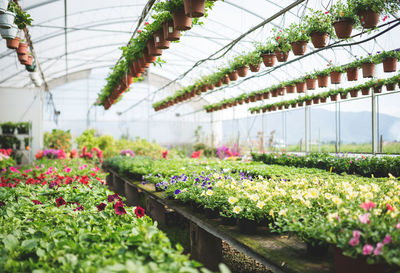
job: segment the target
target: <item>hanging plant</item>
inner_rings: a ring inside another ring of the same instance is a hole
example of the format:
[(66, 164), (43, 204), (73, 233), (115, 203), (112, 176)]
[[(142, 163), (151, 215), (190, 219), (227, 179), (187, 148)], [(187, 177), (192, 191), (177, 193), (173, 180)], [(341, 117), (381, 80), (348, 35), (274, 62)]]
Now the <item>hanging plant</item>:
[(396, 49), (396, 50), (389, 51), (377, 52), (378, 53), (375, 57), (374, 59), (376, 63), (382, 63), (384, 72), (387, 73), (393, 72), (397, 70), (397, 62), (399, 58), (400, 54), (400, 49)]
[(380, 15), (388, 15), (395, 14), (400, 8), (400, 2), (395, 0), (354, 0), (354, 13), (358, 14), (360, 21), (362, 27), (367, 29), (374, 28), (378, 25), (379, 21)]
[(270, 38), (265, 44), (261, 44), (261, 43), (256, 44), (256, 50), (261, 56), (263, 60), (264, 65), (267, 67), (272, 67), (274, 66), (276, 61), (276, 57), (275, 53), (276, 45)]
[(329, 11), (331, 16), (333, 19), (333, 24), (335, 31), (337, 37), (341, 39), (346, 39), (350, 37), (352, 32), (353, 28), (360, 26), (360, 22), (358, 17), (354, 11), (354, 1), (348, 1), (344, 2), (340, 0), (332, 6)]
[(328, 12), (323, 12), (319, 10), (317, 11), (310, 9), (310, 14), (305, 16), (306, 28), (307, 33), (310, 35), (313, 44), (315, 48), (322, 48), (326, 46), (327, 42), (329, 36), (334, 37), (335, 36), (333, 31), (332, 20), (331, 16), (329, 16)]
[(291, 23), (288, 28), (285, 28), (284, 33), (285, 31), (287, 41), (291, 46), (293, 52), (295, 56), (300, 56), (305, 54), (307, 45), (310, 39), (309, 34), (306, 32), (304, 23), (297, 24), (295, 23)]
[(288, 58), (289, 52), (291, 50), (291, 46), (290, 43), (287, 38), (287, 33), (281, 30), (276, 29), (278, 28), (273, 28), (272, 30), (273, 34), (273, 38), (276, 44), (275, 51), (275, 52), (278, 62), (286, 62)]

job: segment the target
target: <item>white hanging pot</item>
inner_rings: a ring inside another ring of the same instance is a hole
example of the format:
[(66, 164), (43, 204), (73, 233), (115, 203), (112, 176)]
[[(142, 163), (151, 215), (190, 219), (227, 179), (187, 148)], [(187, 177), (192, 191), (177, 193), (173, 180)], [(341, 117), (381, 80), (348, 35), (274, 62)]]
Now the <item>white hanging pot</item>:
[(2, 38), (5, 39), (14, 39), (18, 34), (18, 29), (16, 25), (12, 25), (11, 28), (5, 29), (0, 28), (0, 33)]
[(6, 13), (4, 12), (7, 11), (7, 7), (8, 7), (9, 0), (0, 0), (0, 14)]
[(0, 28), (6, 28), (4, 29), (10, 28), (14, 24), (15, 14), (11, 12), (7, 11), (6, 11), (2, 14), (0, 14)]

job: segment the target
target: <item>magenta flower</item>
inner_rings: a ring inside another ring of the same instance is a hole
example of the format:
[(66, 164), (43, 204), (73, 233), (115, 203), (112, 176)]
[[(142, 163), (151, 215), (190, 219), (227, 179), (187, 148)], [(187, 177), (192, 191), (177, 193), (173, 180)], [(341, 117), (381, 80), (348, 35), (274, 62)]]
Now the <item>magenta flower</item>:
[(74, 209), (74, 211), (84, 211), (84, 207), (82, 205)]
[(354, 247), (355, 246), (359, 245), (359, 239), (354, 237), (350, 239), (349, 244)]
[(67, 204), (65, 200), (60, 196), (60, 197), (56, 199), (57, 208), (58, 207), (59, 207), (63, 205), (66, 205)]
[(116, 199), (120, 201), (122, 200), (117, 193), (116, 193), (112, 195), (108, 195), (107, 198), (108, 202), (112, 202)]
[(383, 249), (382, 251), (384, 244), (379, 242), (378, 244), (377, 242), (377, 247), (375, 249), (373, 253), (375, 256), (381, 255), (383, 253)]
[(102, 202), (101, 204), (100, 202), (100, 204), (96, 206), (98, 210), (99, 211), (100, 211), (104, 210), (107, 205), (106, 204)]
[(365, 202), (361, 204), (360, 207), (367, 211), (369, 211), (371, 209), (376, 207), (376, 204), (373, 202)]
[(374, 249), (375, 248), (371, 245), (367, 244), (365, 246), (364, 244), (363, 251), (362, 249), (364, 255), (371, 255)]
[(35, 205), (44, 204), (38, 200), (32, 200), (32, 201)]
[(384, 245), (387, 244), (389, 244), (391, 241), (391, 237), (388, 233), (384, 238), (382, 242)]
[(126, 214), (126, 210), (124, 208), (123, 202), (121, 201), (117, 201), (115, 204), (115, 213), (118, 215)]
[(364, 213), (366, 214), (360, 215), (358, 217), (359, 221), (364, 224), (369, 224), (370, 222), (369, 217), (369, 213)]

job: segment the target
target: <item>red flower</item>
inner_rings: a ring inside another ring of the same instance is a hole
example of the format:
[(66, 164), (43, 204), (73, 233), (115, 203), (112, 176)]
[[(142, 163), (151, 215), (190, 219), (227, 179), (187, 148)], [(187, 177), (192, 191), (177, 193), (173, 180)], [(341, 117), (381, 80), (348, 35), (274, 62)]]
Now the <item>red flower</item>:
[(162, 153), (162, 158), (165, 159), (168, 155), (168, 150), (167, 150), (163, 152)]
[(149, 23), (150, 22), (145, 22), (144, 25), (148, 25)]
[(67, 204), (65, 200), (60, 196), (60, 197), (56, 199), (57, 208), (58, 207), (59, 207), (63, 205), (66, 205)]
[(136, 31), (139, 33), (140, 33), (143, 31), (141, 30)]
[(385, 22), (388, 18), (387, 14), (383, 19), (383, 22)]
[(119, 201), (115, 203), (115, 213), (118, 215), (126, 214), (126, 209), (125, 211), (124, 206), (122, 201)]
[(138, 218), (142, 218), (145, 214), (145, 211), (142, 207), (138, 206), (137, 206), (135, 210), (135, 213)]
[(101, 204), (100, 202), (100, 204), (96, 206), (98, 210), (99, 211), (100, 211), (104, 210), (107, 205), (106, 204), (102, 202)]
[(197, 151), (194, 151), (191, 156), (193, 158), (199, 158), (201, 154), (201, 150)]
[(44, 204), (38, 200), (32, 200), (32, 201), (35, 205)]
[(74, 211), (84, 211), (84, 207), (82, 205), (74, 209)]
[(278, 41), (280, 38), (280, 36), (277, 36), (276, 40)]
[(325, 14), (328, 14), (329, 12), (330, 11), (326, 11)]
[(385, 206), (387, 206), (387, 210), (390, 211), (394, 211), (395, 210), (394, 207), (392, 207), (389, 203)]
[(108, 202), (112, 202), (116, 199), (120, 200), (118, 201), (122, 201), (122, 200), (116, 192), (114, 195), (108, 195), (107, 198)]

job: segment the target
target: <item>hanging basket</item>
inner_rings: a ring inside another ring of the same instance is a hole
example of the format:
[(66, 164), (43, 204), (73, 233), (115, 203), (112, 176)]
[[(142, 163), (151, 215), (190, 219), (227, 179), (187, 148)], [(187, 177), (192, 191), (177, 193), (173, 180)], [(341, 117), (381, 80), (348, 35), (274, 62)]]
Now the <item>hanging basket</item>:
[(6, 29), (0, 28), (0, 33), (2, 38), (5, 39), (13, 39), (17, 37), (18, 33), (18, 29), (16, 25), (12, 25), (11, 28)]
[(374, 77), (375, 73), (375, 63), (364, 63), (363, 62), (362, 67), (363, 78), (370, 78)]
[(141, 73), (145, 72), (145, 69), (142, 65), (141, 67), (140, 59), (139, 57), (139, 59), (134, 61), (135, 68), (137, 73)]
[(208, 86), (207, 85), (203, 85), (201, 88), (201, 92), (207, 92), (208, 90)]
[(228, 74), (230, 80), (232, 81), (236, 81), (238, 78), (238, 74), (236, 70), (231, 72)]
[(276, 59), (276, 55), (271, 53), (265, 53), (261, 55), (263, 60), (264, 65), (267, 67), (273, 67), (275, 65)]
[(276, 57), (279, 63), (280, 62), (286, 62), (288, 58), (289, 54), (289, 52), (285, 52), (277, 50), (275, 52)]
[(145, 62), (149, 64), (152, 63), (154, 63), (155, 62), (157, 57), (155, 56), (153, 56), (149, 55), (147, 49), (143, 54)]
[(395, 72), (397, 69), (397, 58), (387, 58), (382, 62), (383, 64), (383, 69), (385, 73)]
[(223, 84), (229, 84), (230, 83), (230, 79), (228, 75), (226, 75), (224, 76), (222, 82), (223, 80)]
[(320, 102), (322, 103), (326, 103), (327, 99), (326, 97), (320, 97)]
[(290, 93), (295, 93), (296, 87), (295, 85), (286, 85), (285, 88), (286, 88), (286, 92), (289, 94)]
[(382, 93), (382, 86), (375, 86), (373, 87), (374, 93)]
[(312, 100), (306, 100), (306, 106), (308, 106), (312, 105)]
[(268, 92), (266, 92), (262, 94), (262, 98), (265, 99), (269, 99), (270, 97), (270, 93)]
[(304, 82), (297, 82), (296, 84), (295, 82), (297, 93), (304, 93), (306, 90), (306, 83)]
[(346, 20), (341, 20), (333, 23), (333, 24), (335, 31), (337, 37), (341, 39), (346, 39), (350, 37), (352, 32), (354, 23), (353, 20), (349, 19), (344, 19)]
[(174, 27), (176, 30), (183, 31), (190, 30), (192, 26), (192, 18), (186, 16), (184, 10), (177, 10), (173, 12), (172, 12)]
[(397, 86), (393, 83), (389, 83), (391, 84), (386, 84), (386, 90), (389, 91), (394, 91), (395, 90), (395, 86)]
[(340, 84), (341, 80), (341, 77), (342, 73), (340, 72), (335, 71), (331, 71), (330, 74), (331, 84)]
[(23, 63), (27, 62), (28, 58), (28, 54), (23, 54), (25, 55), (18, 55), (18, 58), (21, 64), (25, 64)]
[(346, 69), (347, 79), (349, 81), (357, 81), (358, 79), (358, 67), (350, 67)]
[(205, 0), (184, 0), (184, 3), (185, 15), (191, 18), (196, 18), (204, 16), (205, 8)]
[(153, 33), (155, 47), (158, 49), (168, 49), (170, 46), (170, 41), (165, 40), (164, 38), (164, 34), (162, 29), (157, 31)]
[(213, 84), (208, 84), (208, 89), (210, 90), (214, 90), (215, 89), (215, 85)]
[(285, 87), (279, 87), (278, 89), (277, 87), (278, 93), (278, 95), (281, 96), (285, 95), (285, 91), (286, 91)]
[(20, 37), (16, 37), (13, 39), (7, 39), (6, 42), (7, 48), (12, 49), (18, 49), (18, 48), (20, 41)]
[(336, 94), (332, 95), (330, 95), (331, 102), (332, 101), (337, 101), (338, 95)]
[(344, 100), (345, 99), (347, 99), (348, 93), (340, 93), (340, 98)]
[(223, 83), (222, 79), (221, 81), (220, 79), (219, 81), (215, 83), (216, 88), (217, 87), (221, 87)]
[(162, 54), (162, 50), (155, 47), (154, 40), (155, 39), (151, 39), (147, 41), (147, 44), (148, 54), (152, 56), (161, 56)]
[(140, 71), (143, 72), (145, 71), (145, 68), (149, 67), (149, 64), (145, 62), (144, 57), (141, 57), (139, 58), (138, 59), (139, 66), (141, 67), (142, 70)]
[(322, 48), (326, 46), (327, 42), (329, 36), (328, 33), (312, 32), (311, 31), (310, 35), (312, 42), (315, 48)]
[(353, 97), (358, 97), (358, 91), (360, 90), (354, 89), (352, 90), (350, 90), (350, 96)]
[(368, 87), (365, 87), (361, 88), (361, 91), (362, 95), (369, 95), (370, 93), (370, 88)]
[(273, 97), (277, 97), (278, 95), (278, 89), (274, 89), (272, 90), (271, 91), (271, 96)]
[(315, 90), (316, 88), (317, 79), (315, 79), (309, 78), (311, 79), (306, 79), (306, 82), (307, 90)]
[(296, 103), (298, 104), (297, 105), (300, 107), (302, 107), (304, 105), (304, 101), (300, 101)]
[(259, 72), (260, 68), (261, 68), (261, 64), (255, 65), (249, 64), (250, 71), (253, 72)]
[(313, 99), (313, 104), (319, 104), (320, 100), (320, 98), (318, 97), (314, 98)]
[(18, 47), (17, 50), (17, 54), (20, 55), (27, 55), (28, 53), (28, 45), (29, 44), (20, 42)]
[(327, 75), (320, 75), (318, 76), (317, 77), (318, 83), (318, 87), (320, 88), (327, 87), (328, 85), (329, 76)]
[(7, 12), (8, 3), (9, 5), (9, 0), (0, 0), (0, 14), (3, 14), (6, 10)]
[(163, 23), (163, 29), (164, 39), (168, 41), (176, 41), (180, 39), (180, 31), (174, 28), (174, 24), (172, 20), (168, 20), (164, 22)]
[(379, 21), (380, 13), (375, 12), (369, 9), (367, 10), (362, 10), (358, 12), (358, 15), (360, 19), (361, 25), (363, 28), (368, 29), (374, 28), (378, 25)]
[(33, 56), (29, 55), (28, 54), (28, 58), (26, 62), (24, 63), (23, 64), (27, 66), (31, 66), (33, 63), (33, 59), (34, 61)]
[(237, 69), (237, 74), (238, 72), (239, 77), (246, 77), (246, 76), (248, 72), (248, 67), (246, 66), (242, 66), (244, 67), (241, 67)]
[(307, 46), (308, 41), (297, 41), (299, 42), (295, 42), (291, 43), (292, 50), (295, 56), (301, 56), (305, 54)]
[(5, 11), (4, 13), (0, 14), (0, 28), (8, 29), (12, 27), (14, 23), (15, 18), (15, 14), (9, 11)]

